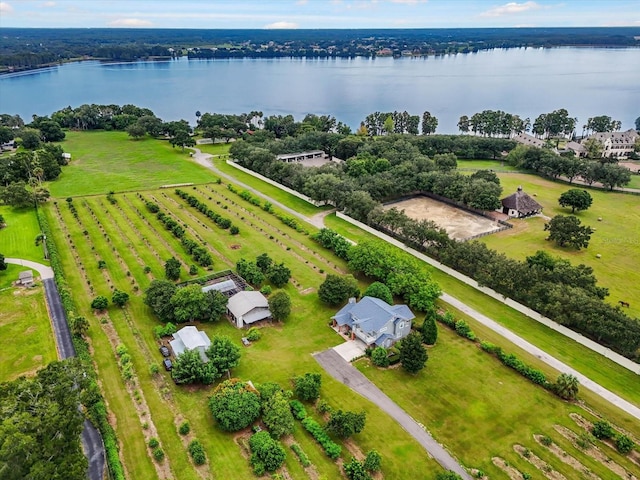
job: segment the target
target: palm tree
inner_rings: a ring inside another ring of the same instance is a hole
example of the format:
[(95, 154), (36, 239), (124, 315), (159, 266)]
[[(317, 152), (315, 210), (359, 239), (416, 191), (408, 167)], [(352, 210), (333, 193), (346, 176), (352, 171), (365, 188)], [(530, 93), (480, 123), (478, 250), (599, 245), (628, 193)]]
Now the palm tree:
[(573, 374), (561, 373), (558, 378), (555, 385), (555, 391), (557, 395), (566, 400), (575, 400), (578, 393), (579, 381)]

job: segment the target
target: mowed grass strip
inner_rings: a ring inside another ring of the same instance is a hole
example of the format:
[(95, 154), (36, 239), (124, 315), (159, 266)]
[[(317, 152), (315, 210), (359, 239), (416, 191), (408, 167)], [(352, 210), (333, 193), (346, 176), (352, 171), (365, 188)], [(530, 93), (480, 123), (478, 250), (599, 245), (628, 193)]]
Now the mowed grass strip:
[[(429, 267), (433, 279), (437, 281), (444, 291), (459, 299), (463, 299), (465, 303), (479, 312), (500, 323), (533, 344), (579, 371), (601, 385), (640, 407), (640, 383), (637, 375), (594, 352), (572, 341), (537, 322), (436, 269)], [(350, 239), (357, 242), (376, 239), (376, 237), (338, 218), (333, 214), (326, 218), (326, 225)]]
[[(554, 243), (545, 240), (548, 235), (544, 230), (545, 219), (539, 218), (512, 220), (515, 228), (484, 237), (480, 239), (489, 247), (504, 253), (510, 257), (522, 260), (539, 250), (543, 250), (566, 259), (576, 265), (581, 263), (592, 267), (600, 286), (606, 287), (611, 291), (607, 301), (615, 305), (621, 300), (630, 303), (631, 308), (624, 312), (636, 317), (640, 316), (640, 289), (628, 287), (632, 285), (640, 285), (640, 196), (599, 190), (588, 189), (594, 203), (588, 210), (574, 213), (583, 223), (595, 229), (588, 248), (579, 250), (558, 246)], [(571, 209), (561, 207), (558, 202), (560, 195), (571, 188), (582, 188), (581, 186), (552, 182), (534, 175), (524, 174), (499, 174), (505, 196), (515, 192), (518, 186), (522, 186), (525, 192), (535, 196), (536, 200), (544, 207), (543, 213), (548, 217), (571, 214)]]
[[(51, 362), (57, 360), (57, 352), (51, 325), (46, 307), (43, 286), (37, 286), (28, 288), (7, 288), (0, 291), (0, 338), (6, 339), (2, 351), (2, 360), (0, 364), (0, 382), (10, 381), (22, 375), (31, 375)], [(11, 265), (6, 271), (0, 272), (0, 287), (5, 279), (10, 277), (14, 280), (23, 267)]]
[(62, 173), (58, 179), (48, 185), (52, 196), (60, 198), (83, 195), (107, 193), (112, 190), (117, 191), (144, 190), (168, 184), (189, 182), (204, 183), (212, 180), (213, 173), (189, 160), (189, 149), (183, 152), (181, 148), (172, 148), (168, 141), (146, 138), (139, 140), (133, 140), (124, 132), (88, 131), (84, 132), (67, 131), (65, 140), (60, 143), (64, 151), (72, 154), (71, 164), (63, 168)]
[[(140, 334), (137, 329), (130, 328), (124, 310), (113, 305), (109, 309), (109, 316), (121, 342), (127, 347), (138, 378), (138, 382), (150, 411), (150, 416), (158, 432), (158, 437), (172, 471), (176, 474), (180, 471), (180, 478), (195, 479), (199, 478), (192, 465), (175, 428), (172, 410), (163, 400), (148, 374), (150, 363), (150, 348), (145, 349), (138, 340)], [(106, 243), (105, 238), (96, 225), (83, 200), (77, 208), (96, 254), (107, 263), (107, 270), (115, 288), (128, 293), (131, 298), (129, 309), (134, 316), (136, 307), (146, 309), (141, 300), (132, 289), (132, 280), (126, 273), (130, 270), (120, 264), (119, 259), (128, 250), (122, 239), (108, 222), (100, 221), (110, 241)], [(104, 278), (101, 274), (95, 276), (93, 282), (97, 289), (97, 293), (111, 299), (112, 291), (109, 285), (105, 283)], [(93, 210), (97, 217), (103, 218), (104, 214), (98, 210)], [(142, 280), (142, 275), (135, 271), (139, 279)]]
[[(88, 334), (95, 366), (99, 376), (100, 383), (109, 411), (112, 412), (111, 423), (116, 430), (121, 447), (120, 454), (129, 477), (150, 479), (157, 478), (154, 466), (148, 454), (140, 422), (131, 399), (127, 393), (109, 340), (99, 324), (99, 320), (93, 313), (90, 307), (92, 297), (87, 290), (88, 288), (78, 270), (80, 268), (72, 254), (66, 238), (66, 231), (71, 234), (85, 269), (89, 268), (87, 262), (92, 263), (93, 257), (90, 246), (83, 241), (83, 236), (70, 213), (66, 211), (64, 205), (60, 210), (62, 221), (60, 222), (53, 211), (53, 206), (48, 206), (45, 211), (50, 225), (59, 225), (53, 229), (55, 242), (58, 248), (69, 287), (74, 294), (74, 302), (79, 313), (84, 314), (90, 324)], [(93, 281), (97, 273), (93, 272), (89, 277)]]
[(19, 258), (34, 261), (48, 265), (48, 260), (44, 260), (44, 251), (42, 245), (36, 247), (35, 242), (36, 238), (41, 232), (35, 212), (34, 208), (25, 208), (19, 209), (7, 206), (0, 206), (0, 214), (4, 217), (6, 226), (0, 229), (0, 252), (6, 257)]

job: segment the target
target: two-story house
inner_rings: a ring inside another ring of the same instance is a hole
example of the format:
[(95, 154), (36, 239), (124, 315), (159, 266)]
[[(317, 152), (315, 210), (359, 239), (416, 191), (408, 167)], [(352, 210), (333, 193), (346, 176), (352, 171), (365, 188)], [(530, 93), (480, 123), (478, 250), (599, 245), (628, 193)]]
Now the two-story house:
[(396, 305), (392, 306), (377, 298), (366, 296), (356, 303), (355, 298), (349, 298), (349, 302), (332, 317), (333, 323), (341, 332), (349, 334), (352, 339), (358, 338), (368, 346), (381, 346), (388, 348), (409, 334), (411, 330), (411, 323), (415, 316), (406, 305)]

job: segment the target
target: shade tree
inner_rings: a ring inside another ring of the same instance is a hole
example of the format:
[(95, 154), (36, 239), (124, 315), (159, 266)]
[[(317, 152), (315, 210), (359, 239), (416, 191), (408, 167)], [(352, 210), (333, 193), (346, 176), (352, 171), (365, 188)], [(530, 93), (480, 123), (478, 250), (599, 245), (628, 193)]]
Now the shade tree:
[(359, 289), (356, 279), (351, 275), (338, 275), (328, 274), (325, 280), (320, 286), (318, 290), (318, 297), (324, 302), (330, 305), (337, 305), (342, 303), (351, 297), (357, 297), (359, 294)]
[(331, 413), (330, 419), (327, 423), (326, 427), (328, 431), (344, 439), (348, 438), (357, 433), (359, 433), (364, 429), (366, 422), (366, 415), (365, 411), (357, 412), (338, 410)]
[(565, 216), (563, 215), (557, 215), (544, 225), (544, 230), (549, 232), (548, 240), (555, 241), (560, 247), (569, 246), (578, 250), (588, 247), (591, 236), (594, 230), (591, 227), (582, 225), (580, 219), (572, 215)]
[(301, 376), (297, 376), (293, 378), (294, 388), (294, 392), (297, 397), (304, 401), (314, 401), (319, 398), (322, 381), (321, 375), (317, 373), (306, 373)]
[(427, 351), (422, 344), (422, 336), (416, 332), (412, 332), (401, 341), (400, 348), (400, 357), (402, 366), (408, 373), (415, 374), (425, 367), (428, 357)]
[(571, 207), (573, 214), (577, 209), (578, 211), (587, 210), (592, 204), (593, 200), (590, 194), (586, 190), (574, 188), (562, 193), (559, 198), (559, 204), (563, 207)]
[(362, 296), (367, 296), (377, 298), (382, 300), (388, 304), (393, 304), (393, 297), (391, 292), (389, 288), (384, 283), (378, 282), (373, 282), (365, 291)]
[(223, 382), (215, 388), (212, 395), (209, 400), (209, 408), (218, 425), (222, 430), (231, 432), (240, 430), (246, 427), (256, 420), (260, 416), (261, 408), (259, 396), (256, 390), (248, 384), (237, 379), (230, 379)]
[(279, 291), (268, 298), (268, 303), (270, 312), (271, 310), (271, 315), (274, 320), (281, 321), (285, 320), (290, 315), (291, 311), (291, 301), (289, 295), (283, 291)]
[(227, 336), (216, 335), (211, 339), (211, 344), (206, 350), (206, 355), (209, 359), (209, 363), (213, 365), (217, 371), (222, 374), (226, 373), (230, 376), (231, 369), (237, 367), (239, 363), (241, 355), (239, 346), (237, 345)]
[(199, 383), (207, 385), (214, 383), (215, 380), (221, 376), (221, 372), (216, 368), (213, 362), (204, 362), (198, 349), (186, 350), (175, 358), (171, 372), (171, 376), (176, 384), (190, 384)]

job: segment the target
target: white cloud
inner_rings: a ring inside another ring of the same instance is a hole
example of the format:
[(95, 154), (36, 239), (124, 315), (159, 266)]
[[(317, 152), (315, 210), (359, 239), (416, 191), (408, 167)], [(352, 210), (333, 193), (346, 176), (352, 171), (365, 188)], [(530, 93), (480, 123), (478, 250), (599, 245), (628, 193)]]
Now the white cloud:
[(52, 1), (47, 1), (42, 3), (42, 7), (51, 8), (56, 6), (56, 2)]
[(151, 26), (152, 22), (147, 20), (132, 18), (122, 18), (109, 22), (108, 25), (114, 27), (142, 27)]
[(487, 11), (482, 13), (481, 16), (492, 17), (499, 16), (516, 14), (525, 12), (531, 10), (538, 9), (542, 7), (534, 1), (528, 1), (523, 3), (511, 2), (501, 6), (495, 7)]
[(298, 0), (296, 3), (296, 5), (306, 5), (308, 2), (308, 0)]
[(298, 28), (298, 24), (294, 22), (278, 21), (280, 22), (276, 22), (269, 24), (266, 25), (262, 28), (267, 29), (296, 29)]
[(3, 14), (9, 14), (13, 12), (13, 8), (9, 3), (5, 2), (0, 2), (0, 13)]

